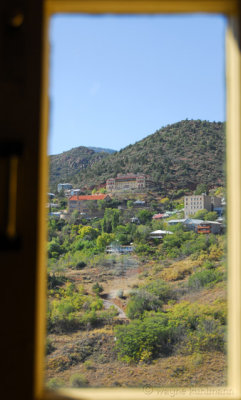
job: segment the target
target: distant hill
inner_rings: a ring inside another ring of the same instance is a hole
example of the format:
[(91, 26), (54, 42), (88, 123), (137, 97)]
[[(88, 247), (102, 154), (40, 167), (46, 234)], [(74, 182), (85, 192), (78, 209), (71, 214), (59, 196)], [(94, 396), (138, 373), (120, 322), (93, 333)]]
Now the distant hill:
[(97, 152), (96, 150), (82, 146), (80, 146), (56, 155), (49, 156), (50, 163), (49, 186), (51, 190), (55, 190), (58, 183), (65, 182), (77, 183), (74, 178), (76, 174), (84, 170), (89, 166), (91, 166), (104, 158), (108, 156), (109, 152), (99, 151)]
[[(197, 120), (186, 120), (164, 127), (140, 141), (113, 154), (101, 153), (95, 153), (91, 150), (81, 147), (71, 150), (71, 158), (68, 151), (51, 159), (50, 182), (69, 181), (81, 188), (90, 188), (105, 183), (107, 178), (114, 177), (119, 173), (143, 173), (151, 175), (159, 190), (166, 192), (170, 190), (184, 188), (194, 189), (198, 183), (205, 183), (210, 187), (224, 184), (225, 133), (225, 124), (221, 122), (212, 122)], [(60, 175), (64, 170), (67, 175)], [(84, 149), (81, 154), (80, 149)]]
[(116, 152), (116, 150), (103, 148), (95, 147), (87, 147), (92, 150), (93, 150), (93, 151), (98, 153), (101, 152), (101, 153), (103, 152), (107, 153), (112, 154)]

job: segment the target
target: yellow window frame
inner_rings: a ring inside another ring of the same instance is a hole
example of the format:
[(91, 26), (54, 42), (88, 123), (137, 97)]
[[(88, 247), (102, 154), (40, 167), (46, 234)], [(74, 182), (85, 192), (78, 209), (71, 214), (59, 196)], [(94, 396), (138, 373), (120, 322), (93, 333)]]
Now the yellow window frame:
[(241, 83), (240, 37), (241, 15), (238, 0), (184, 0), (67, 0), (44, 0), (44, 26), (42, 68), (44, 76), (42, 90), (42, 122), (40, 142), (40, 163), (41, 167), (39, 184), (41, 196), (38, 218), (39, 235), (38, 242), (37, 285), (37, 297), (35, 363), (35, 399), (81, 398), (88, 399), (114, 399), (118, 400), (137, 399), (146, 399), (147, 395), (140, 389), (64, 389), (54, 393), (47, 391), (44, 387), (45, 323), (46, 290), (44, 265), (46, 261), (44, 248), (46, 231), (45, 214), (45, 190), (48, 172), (47, 163), (48, 107), (48, 66), (49, 62), (48, 29), (49, 18), (56, 13), (77, 13), (100, 14), (109, 13), (118, 14), (195, 13), (199, 12), (223, 14), (228, 17), (228, 26), (226, 38), (226, 72), (227, 94), (227, 195), (228, 238), (227, 249), (229, 270), (228, 281), (228, 325), (229, 329), (228, 340), (228, 386), (207, 391), (173, 389), (160, 392), (153, 392), (149, 399), (175, 397), (176, 399), (191, 398), (197, 399), (202, 398), (237, 399), (241, 398), (241, 386), (240, 382), (241, 372), (241, 314), (240, 310), (241, 302), (241, 174)]

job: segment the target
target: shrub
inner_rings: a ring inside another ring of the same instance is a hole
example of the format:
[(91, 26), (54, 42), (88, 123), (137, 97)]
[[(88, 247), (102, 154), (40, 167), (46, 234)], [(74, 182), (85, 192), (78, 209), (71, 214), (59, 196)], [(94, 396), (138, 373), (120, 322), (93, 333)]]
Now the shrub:
[(72, 314), (68, 316), (70, 317), (55, 316), (54, 318), (48, 318), (47, 326), (49, 332), (57, 333), (64, 333), (76, 331), (80, 329), (81, 329), (80, 321), (75, 317)]
[(221, 324), (219, 320), (215, 319), (211, 316), (206, 317), (201, 319), (198, 325), (197, 330), (195, 333), (195, 337), (191, 337), (191, 342), (195, 350), (197, 349), (200, 351), (211, 351), (215, 350), (224, 352), (225, 348), (225, 344), (224, 340), (225, 334), (225, 327)]
[(88, 385), (88, 381), (83, 375), (76, 373), (70, 377), (70, 383), (72, 387), (78, 388), (83, 387), (87, 387)]
[(86, 360), (84, 363), (84, 365), (87, 370), (95, 370), (95, 367), (92, 361), (90, 360)]
[(135, 246), (135, 251), (137, 254), (150, 255), (154, 254), (155, 252), (155, 250), (147, 244), (143, 244), (141, 243)]
[(59, 388), (64, 386), (64, 382), (61, 379), (57, 378), (52, 378), (47, 382), (46, 386), (50, 389), (55, 390)]
[(172, 351), (178, 347), (184, 353), (210, 351), (215, 350), (224, 352), (225, 348), (225, 313), (224, 304), (216, 304), (211, 306), (203, 305), (196, 303), (181, 302), (176, 304), (165, 312), (145, 312), (143, 316), (142, 320), (133, 320), (126, 326), (117, 326), (115, 332), (117, 340), (116, 347), (120, 359), (127, 362), (149, 361), (156, 357), (165, 356), (169, 355)]
[(102, 286), (97, 282), (98, 283), (95, 283), (92, 287), (93, 292), (98, 295), (104, 290)]
[(207, 269), (211, 269), (215, 268), (215, 266), (213, 262), (209, 260), (206, 260), (202, 265), (203, 268)]
[(53, 273), (54, 274), (48, 274), (48, 290), (52, 290), (57, 288), (63, 285), (66, 281), (66, 277), (64, 275), (60, 275), (58, 276)]
[(84, 313), (81, 317), (80, 320), (81, 325), (88, 328), (90, 327), (94, 327), (98, 325), (98, 317), (95, 310), (92, 310), (92, 311)]
[(132, 293), (131, 299), (128, 303), (127, 308), (127, 315), (130, 319), (139, 318), (140, 318), (145, 310), (150, 311), (152, 310), (156, 311), (161, 308), (161, 307), (163, 303), (159, 298), (157, 295), (150, 293), (147, 291), (143, 289), (136, 291), (133, 295)]
[(46, 344), (46, 355), (48, 355), (52, 353), (55, 349), (55, 348), (52, 341), (49, 337), (47, 337)]
[(199, 288), (212, 285), (223, 280), (223, 275), (220, 271), (211, 269), (205, 269), (198, 271), (191, 275), (189, 278), (188, 282), (188, 286), (193, 289), (199, 289)]
[(168, 310), (168, 324), (175, 329), (175, 335), (176, 342), (181, 344), (182, 348), (182, 351), (190, 353), (191, 352), (211, 351), (213, 350), (224, 351), (225, 347), (225, 335), (226, 311), (223, 304), (209, 306), (196, 303), (184, 302), (174, 305), (172, 309)]
[(79, 239), (77, 240), (73, 243), (72, 247), (74, 251), (79, 251), (83, 249), (84, 249), (84, 243), (83, 239)]
[(168, 302), (168, 300), (172, 299), (175, 297), (174, 292), (170, 286), (169, 284), (162, 280), (158, 279), (142, 287), (144, 290), (156, 296), (158, 296), (159, 300), (160, 300), (164, 303)]
[(118, 357), (122, 360), (128, 362), (148, 361), (160, 355), (166, 355), (170, 353), (173, 347), (174, 341), (174, 331), (168, 324), (168, 318), (162, 313), (157, 313), (153, 315), (144, 317), (142, 321), (137, 320), (132, 321), (128, 326), (118, 326), (115, 331), (116, 337), (116, 348), (118, 351)]
[(92, 302), (91, 301), (90, 306), (91, 310), (95, 311), (100, 310), (103, 308), (103, 302), (101, 298), (97, 298)]
[(108, 324), (108, 325), (113, 323), (114, 317), (116, 317), (119, 313), (116, 307), (112, 306), (107, 310), (101, 310), (98, 315), (98, 325), (101, 325)]
[(75, 268), (79, 270), (80, 269), (81, 269), (85, 268), (87, 264), (85, 262), (81, 261), (77, 263)]

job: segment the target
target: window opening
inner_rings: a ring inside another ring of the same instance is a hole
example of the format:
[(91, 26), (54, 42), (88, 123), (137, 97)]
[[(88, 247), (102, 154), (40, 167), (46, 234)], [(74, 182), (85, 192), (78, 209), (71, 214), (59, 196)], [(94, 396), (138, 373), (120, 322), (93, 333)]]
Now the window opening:
[(150, 389), (160, 386), (226, 386), (225, 330), (226, 326), (225, 197), (225, 126), (224, 47), (225, 19), (220, 16), (164, 16), (120, 17), (110, 16), (96, 17), (55, 15), (51, 22), (51, 64), (50, 79), (51, 115), (48, 244), (48, 291), (46, 383), (51, 389), (62, 386), (83, 387), (142, 387)]

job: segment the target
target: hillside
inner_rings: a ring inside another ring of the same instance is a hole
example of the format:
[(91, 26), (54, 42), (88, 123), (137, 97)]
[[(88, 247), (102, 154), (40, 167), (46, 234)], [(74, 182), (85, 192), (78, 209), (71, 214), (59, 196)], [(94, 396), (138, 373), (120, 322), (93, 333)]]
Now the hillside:
[[(107, 203), (103, 218), (88, 219), (88, 225), (81, 225), (78, 216), (72, 215), (68, 221), (49, 218), (48, 245), (48, 294), (46, 364), (46, 383), (49, 388), (55, 389), (62, 386), (77, 387), (140, 387), (144, 388), (171, 387), (185, 387), (202, 388), (225, 386), (227, 381), (227, 356), (226, 352), (227, 312), (227, 274), (225, 258), (226, 235), (201, 235), (186, 229), (181, 224), (167, 228), (172, 231), (160, 240), (150, 241), (149, 233), (154, 229), (167, 226), (166, 223), (152, 220), (151, 215), (140, 225), (130, 223), (129, 210), (120, 207), (118, 201), (113, 209)], [(107, 254), (105, 249), (111, 242), (123, 244), (132, 243), (134, 250), (130, 253), (115, 252)], [(132, 208), (133, 214), (138, 215), (148, 209), (138, 210)]]
[(79, 154), (78, 149), (85, 149), (82, 147), (71, 150), (71, 158), (69, 152), (63, 153), (61, 159), (56, 156), (52, 156), (50, 169), (50, 183), (57, 183), (64, 180), (68, 180), (77, 186), (83, 188), (90, 188), (103, 183), (110, 177), (114, 177), (121, 172), (145, 173), (151, 175), (159, 190), (166, 192), (173, 189), (185, 188), (194, 189), (198, 183), (202, 182), (210, 187), (224, 184), (225, 131), (225, 123), (196, 120), (183, 120), (183, 121), (164, 127), (140, 141), (113, 154), (100, 153), (90, 154), (90, 149), (76, 158), (74, 153)]
[(108, 150), (104, 151), (106, 149), (94, 148), (89, 148), (80, 146), (67, 151), (60, 154), (50, 156), (50, 164), (49, 185), (52, 190), (56, 189), (56, 185), (61, 182), (73, 182), (73, 177), (81, 171), (86, 170), (87, 166), (91, 166), (95, 163), (101, 160), (108, 155)]

